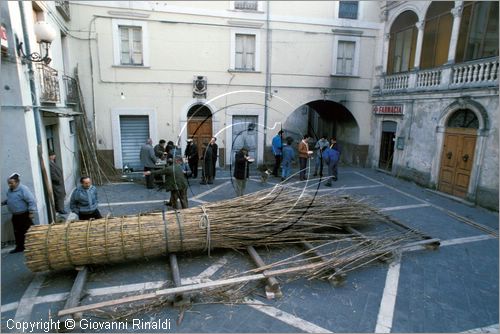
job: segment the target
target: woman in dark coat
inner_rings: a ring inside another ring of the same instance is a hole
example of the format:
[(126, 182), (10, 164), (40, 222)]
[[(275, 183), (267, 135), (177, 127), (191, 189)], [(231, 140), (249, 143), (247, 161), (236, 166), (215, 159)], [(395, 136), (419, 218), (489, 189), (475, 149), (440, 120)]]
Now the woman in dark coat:
[(252, 161), (248, 155), (248, 150), (246, 147), (242, 147), (235, 155), (234, 178), (235, 178), (234, 183), (236, 194), (238, 197), (243, 196), (246, 186), (246, 182), (249, 177), (249, 163)]

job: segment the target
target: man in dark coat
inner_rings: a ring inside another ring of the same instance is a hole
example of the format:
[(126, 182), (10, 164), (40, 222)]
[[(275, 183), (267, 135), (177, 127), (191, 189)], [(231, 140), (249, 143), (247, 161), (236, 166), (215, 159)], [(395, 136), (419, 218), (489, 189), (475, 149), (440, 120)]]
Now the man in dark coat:
[(56, 156), (55, 152), (51, 151), (49, 153), (49, 162), (51, 179), (52, 185), (52, 189), (54, 197), (55, 207), (56, 212), (62, 214), (66, 214), (64, 207), (64, 200), (66, 195), (64, 181), (63, 173), (61, 168), (55, 163)]
[(161, 139), (158, 144), (154, 147), (155, 156), (160, 159), (163, 160), (165, 160), (166, 159), (165, 148), (166, 141), (163, 139)]
[[(152, 139), (148, 138), (147, 142), (141, 147), (140, 154), (140, 161), (144, 167), (144, 171), (148, 171), (152, 170), (155, 166), (156, 162), (156, 158), (154, 150), (152, 144)], [(146, 186), (149, 190), (154, 188), (154, 181), (152, 176), (144, 174), (146, 175)]]
[(203, 146), (203, 155), (201, 159), (202, 161), (203, 159), (202, 170), (202, 180), (199, 184), (213, 184), (213, 171), (214, 167), (213, 160), (213, 152), (212, 148), (207, 144), (209, 143), (204, 143)]
[(177, 209), (177, 201), (179, 198), (181, 205), (182, 209), (188, 208), (188, 204), (187, 193), (188, 184), (182, 168), (182, 158), (177, 158), (175, 163), (171, 164), (160, 170), (151, 172), (152, 171), (148, 171), (144, 172), (144, 176), (151, 175), (165, 175), (165, 190), (171, 192), (170, 203), (173, 209)]
[(216, 164), (218, 156), (218, 146), (216, 143), (216, 137), (212, 137), (210, 142), (209, 145), (209, 146), (212, 150), (212, 162), (213, 166), (212, 171), (212, 179), (215, 179), (216, 171)]
[(248, 150), (246, 147), (242, 147), (235, 155), (234, 177), (236, 194), (238, 197), (243, 195), (246, 185), (247, 180), (249, 177), (249, 163), (252, 161), (248, 155)]
[(198, 162), (199, 158), (197, 145), (194, 142), (192, 138), (191, 138), (187, 140), (187, 146), (185, 150), (185, 156), (188, 160), (188, 164), (190, 169), (192, 173), (192, 178), (197, 178), (198, 168)]

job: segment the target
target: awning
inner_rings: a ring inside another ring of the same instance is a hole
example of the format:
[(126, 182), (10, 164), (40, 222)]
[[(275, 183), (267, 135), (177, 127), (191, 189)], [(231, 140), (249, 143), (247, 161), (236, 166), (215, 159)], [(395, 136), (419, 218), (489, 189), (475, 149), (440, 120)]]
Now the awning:
[(53, 116), (62, 117), (68, 117), (83, 114), (80, 112), (74, 111), (74, 110), (70, 108), (58, 107), (40, 107), (40, 111), (45, 112), (43, 113), (48, 113), (57, 114)]

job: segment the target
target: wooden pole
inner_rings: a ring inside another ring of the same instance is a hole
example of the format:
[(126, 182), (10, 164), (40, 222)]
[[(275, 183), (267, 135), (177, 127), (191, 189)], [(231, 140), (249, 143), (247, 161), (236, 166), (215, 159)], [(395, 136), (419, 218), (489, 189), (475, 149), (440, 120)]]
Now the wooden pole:
[[(277, 279), (275, 277), (271, 276), (266, 279), (267, 284), (266, 289), (266, 296), (270, 299), (274, 298), (274, 296), (279, 297), (283, 296), (282, 295), (279, 283)], [(247, 250), (250, 256), (255, 263), (258, 267), (264, 267), (265, 265), (264, 261), (262, 259), (253, 246), (247, 246)]]
[[(176, 287), (180, 287), (182, 286), (179, 268), (177, 258), (175, 253), (170, 253), (169, 256), (170, 267), (172, 272), (172, 276), (174, 283)], [(190, 303), (190, 298), (189, 298), (182, 294), (177, 294), (174, 298), (174, 306), (182, 306)]]
[(158, 297), (175, 295), (181, 293), (192, 292), (216, 288), (224, 286), (264, 279), (268, 277), (282, 275), (297, 273), (309, 270), (313, 270), (322, 265), (321, 262), (283, 269), (271, 270), (260, 273), (233, 278), (215, 281), (189, 285), (179, 287), (164, 289), (151, 293), (136, 295), (108, 301), (91, 304), (70, 308), (64, 309), (58, 312), (58, 316), (62, 316), (101, 308), (111, 306), (158, 298)]
[(42, 176), (46, 191), (46, 195), (48, 199), (48, 205), (49, 203), (48, 211), (49, 215), (48, 220), (49, 218), (49, 223), (55, 222), (56, 215), (55, 212), (55, 207), (52, 187), (51, 182), (49, 182), (48, 174), (46, 169), (45, 167), (42, 149), (41, 145), (38, 145), (37, 148), (39, 160), (41, 168)]
[[(64, 307), (65, 309), (75, 307), (79, 305), (82, 294), (88, 275), (88, 269), (85, 265), (83, 268), (78, 268), (78, 273)], [(76, 320), (81, 320), (83, 314), (79, 313), (72, 314), (72, 318)], [(66, 320), (70, 319), (70, 315), (61, 317), (60, 321), (64, 324)], [(62, 331), (66, 331), (65, 327)]]

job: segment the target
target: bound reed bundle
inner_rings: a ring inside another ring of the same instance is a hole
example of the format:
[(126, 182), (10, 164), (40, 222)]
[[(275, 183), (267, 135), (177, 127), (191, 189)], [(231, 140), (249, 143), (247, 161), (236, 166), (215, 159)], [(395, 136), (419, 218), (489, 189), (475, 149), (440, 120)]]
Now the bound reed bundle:
[(368, 224), (383, 218), (377, 211), (367, 205), (347, 197), (327, 195), (319, 196), (306, 195), (297, 190), (279, 186), (270, 191), (266, 190), (230, 200), (211, 203), (198, 207), (177, 211), (76, 222), (57, 225), (33, 225), (27, 233), (25, 256), (27, 268), (35, 272), (50, 270), (69, 269), (79, 265), (111, 263), (156, 256), (173, 252), (209, 250), (215, 248), (239, 248), (251, 245), (255, 246), (332, 239), (340, 234), (345, 237), (341, 227)]

